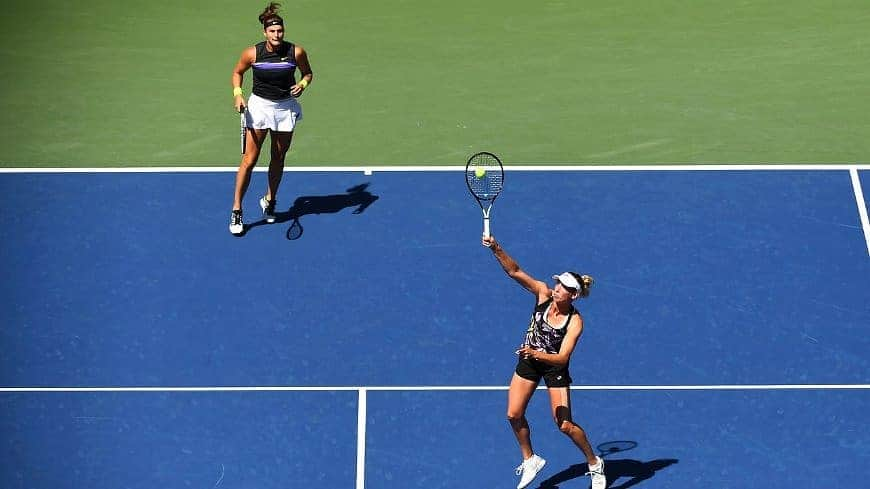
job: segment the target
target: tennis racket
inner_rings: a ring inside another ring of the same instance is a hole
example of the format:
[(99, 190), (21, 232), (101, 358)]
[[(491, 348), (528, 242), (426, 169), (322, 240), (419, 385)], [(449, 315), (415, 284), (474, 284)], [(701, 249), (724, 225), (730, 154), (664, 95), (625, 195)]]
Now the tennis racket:
[(240, 142), (241, 154), (244, 155), (246, 151), (246, 126), (245, 107), (243, 106), (240, 110)]
[(465, 172), (466, 180), (469, 190), (481, 207), (483, 214), (483, 235), (488, 238), (490, 234), (490, 212), (495, 199), (503, 189), (504, 175), (503, 165), (497, 156), (488, 152), (478, 152), (468, 159)]

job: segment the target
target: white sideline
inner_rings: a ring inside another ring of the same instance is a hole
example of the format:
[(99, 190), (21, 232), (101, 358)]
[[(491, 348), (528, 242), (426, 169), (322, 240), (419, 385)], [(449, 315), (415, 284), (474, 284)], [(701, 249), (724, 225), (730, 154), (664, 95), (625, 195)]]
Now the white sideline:
[(356, 489), (363, 489), (365, 484), (365, 453), (366, 431), (367, 405), (365, 388), (361, 388), (358, 392), (357, 434), (357, 452), (356, 475)]
[(868, 220), (867, 204), (863, 194), (857, 167), (852, 167), (849, 171), (861, 223), (868, 251), (868, 255), (870, 255), (870, 220)]

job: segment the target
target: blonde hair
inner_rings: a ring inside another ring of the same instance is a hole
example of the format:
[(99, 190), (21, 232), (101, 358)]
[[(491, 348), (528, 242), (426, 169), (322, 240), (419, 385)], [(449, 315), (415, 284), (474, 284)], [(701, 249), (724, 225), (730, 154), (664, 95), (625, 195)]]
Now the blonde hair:
[(581, 287), (578, 292), (579, 298), (584, 298), (589, 296), (591, 288), (594, 282), (593, 276), (587, 275), (581, 275), (575, 272), (568, 272), (576, 278)]

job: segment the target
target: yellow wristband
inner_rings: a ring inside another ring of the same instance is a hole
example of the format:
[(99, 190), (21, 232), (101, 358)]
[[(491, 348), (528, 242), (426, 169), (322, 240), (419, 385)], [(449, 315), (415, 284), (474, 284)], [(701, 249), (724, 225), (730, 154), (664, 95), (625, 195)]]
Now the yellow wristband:
[(242, 96), (243, 94), (241, 87), (237, 87), (233, 88), (233, 96)]
[(308, 82), (307, 80), (303, 78), (298, 83), (298, 85), (302, 87), (304, 89), (308, 86)]

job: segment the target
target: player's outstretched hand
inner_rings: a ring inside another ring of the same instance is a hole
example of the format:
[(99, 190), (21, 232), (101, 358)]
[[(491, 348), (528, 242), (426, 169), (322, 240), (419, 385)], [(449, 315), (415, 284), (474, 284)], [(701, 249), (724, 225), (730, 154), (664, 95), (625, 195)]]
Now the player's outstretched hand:
[(495, 236), (483, 236), (482, 238), (482, 242), (483, 246), (490, 248), (495, 248), (498, 244), (494, 237)]

